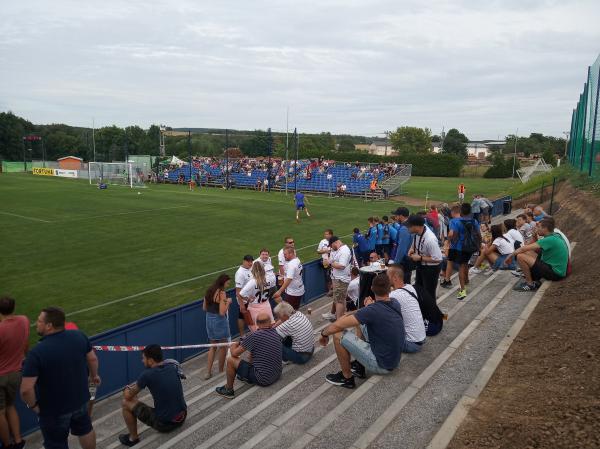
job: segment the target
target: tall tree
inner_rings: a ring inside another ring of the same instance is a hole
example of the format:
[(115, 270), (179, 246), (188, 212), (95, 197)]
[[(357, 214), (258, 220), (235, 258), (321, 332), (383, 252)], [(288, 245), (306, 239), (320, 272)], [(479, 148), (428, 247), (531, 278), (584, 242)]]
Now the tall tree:
[(443, 153), (456, 154), (466, 160), (468, 154), (467, 149), (468, 138), (464, 134), (460, 133), (457, 129), (453, 128), (448, 131), (448, 132), (443, 142)]
[(421, 153), (429, 152), (431, 148), (431, 131), (427, 128), (422, 128), (406, 126), (396, 128), (396, 131), (392, 132), (389, 137), (392, 144), (392, 147), (400, 152), (423, 152)]

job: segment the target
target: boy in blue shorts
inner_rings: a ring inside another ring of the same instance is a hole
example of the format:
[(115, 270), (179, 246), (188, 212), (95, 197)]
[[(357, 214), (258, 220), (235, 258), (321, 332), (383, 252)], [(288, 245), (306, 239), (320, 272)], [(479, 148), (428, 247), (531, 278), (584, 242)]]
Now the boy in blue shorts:
[(308, 201), (305, 200), (305, 198), (304, 194), (300, 191), (299, 191), (295, 194), (296, 216), (296, 221), (299, 222), (299, 214), (302, 209), (306, 212), (307, 217), (310, 217), (310, 213), (306, 207), (305, 203), (308, 204)]

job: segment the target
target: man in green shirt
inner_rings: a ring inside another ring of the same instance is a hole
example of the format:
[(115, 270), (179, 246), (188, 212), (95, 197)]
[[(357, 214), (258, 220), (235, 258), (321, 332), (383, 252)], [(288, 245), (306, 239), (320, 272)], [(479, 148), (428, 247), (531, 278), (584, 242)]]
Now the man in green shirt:
[(556, 281), (563, 279), (567, 273), (567, 267), (569, 259), (569, 253), (567, 245), (564, 239), (559, 234), (554, 232), (555, 227), (555, 223), (552, 217), (547, 216), (537, 223), (537, 232), (540, 239), (531, 244), (522, 246), (518, 249), (507, 259), (506, 264), (510, 264), (515, 256), (518, 263), (521, 268), (526, 281), (513, 288), (517, 291), (532, 291), (539, 288), (541, 279)]

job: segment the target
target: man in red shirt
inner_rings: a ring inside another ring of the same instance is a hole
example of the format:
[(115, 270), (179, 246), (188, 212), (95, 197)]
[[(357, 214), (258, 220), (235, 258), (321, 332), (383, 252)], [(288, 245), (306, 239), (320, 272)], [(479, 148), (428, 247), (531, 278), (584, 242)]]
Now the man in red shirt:
[[(29, 319), (25, 316), (13, 314), (15, 307), (15, 300), (9, 297), (1, 297), (0, 302), (0, 439), (3, 448), (16, 449), (24, 448), (25, 442), (21, 437), (19, 418), (14, 404), (21, 381), (21, 368), (28, 347), (29, 329)], [(15, 443), (11, 444), (11, 432)]]

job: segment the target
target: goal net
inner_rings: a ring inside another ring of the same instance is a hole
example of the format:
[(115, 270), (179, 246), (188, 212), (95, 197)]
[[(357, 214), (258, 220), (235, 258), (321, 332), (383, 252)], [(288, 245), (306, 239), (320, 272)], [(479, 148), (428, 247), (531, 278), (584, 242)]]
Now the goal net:
[(141, 169), (134, 164), (130, 162), (109, 163), (105, 162), (89, 162), (88, 168), (89, 172), (89, 184), (96, 184), (120, 185), (132, 188), (136, 187), (141, 188), (145, 187), (144, 180), (145, 175)]

